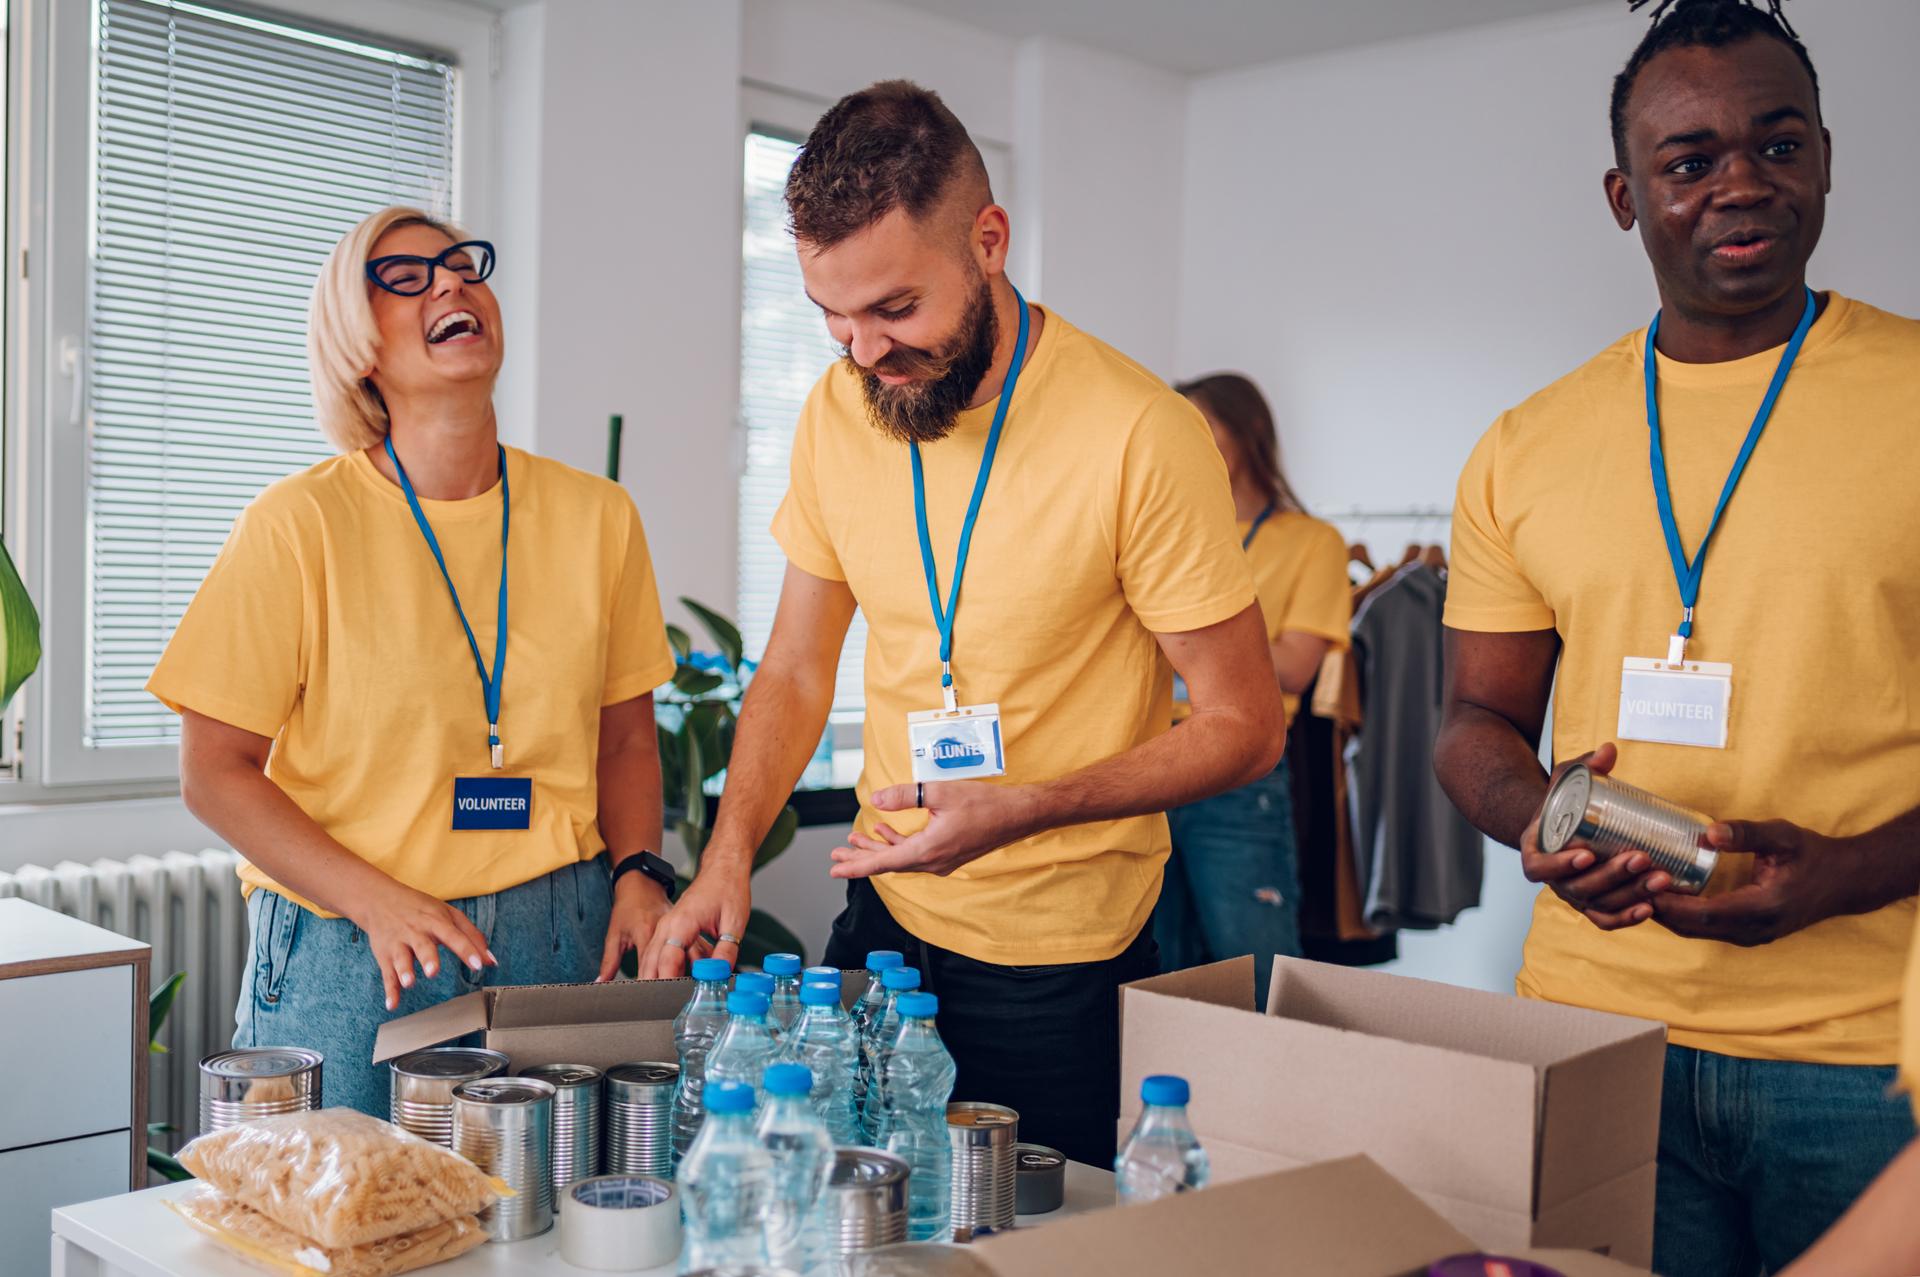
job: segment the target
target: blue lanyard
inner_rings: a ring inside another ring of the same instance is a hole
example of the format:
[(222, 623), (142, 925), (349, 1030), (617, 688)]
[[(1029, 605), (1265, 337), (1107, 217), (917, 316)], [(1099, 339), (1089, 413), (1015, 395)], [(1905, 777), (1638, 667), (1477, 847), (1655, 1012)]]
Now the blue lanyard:
[(395, 452), (389, 435), (385, 442), (385, 449), (394, 466), (414, 518), (437, 562), (466, 636), (483, 689), (489, 732), (490, 764), (495, 770), (503, 767), (503, 750), (499, 735), (500, 708), (508, 634), (507, 548), (509, 531), (510, 497), (504, 447), (499, 449), (499, 469), (502, 494), (502, 562), (493, 670), (490, 678), (448, 570), (445, 558), (409, 478)]
[(1243, 551), (1247, 549), (1261, 528), (1276, 511), (1277, 503), (1269, 502), (1258, 514), (1252, 522), (1248, 532), (1243, 536), (1242, 547)]
[(1014, 292), (1020, 312), (1016, 348), (1002, 387), (960, 537), (948, 603), (942, 609), (926, 508), (925, 482), (921, 452), (917, 440), (910, 445), (918, 536), (927, 588), (940, 639), (940, 655), (946, 708), (951, 711), (957, 707), (951, 670), (953, 628), (972, 538), (1011, 400), (1024, 362), (1029, 331), (1028, 306), (1016, 288)]
[(1700, 590), (1708, 550), (1723, 515), (1763, 433), (1791, 369), (1817, 314), (1815, 294), (1808, 288), (1804, 312), (1781, 357), (1764, 398), (1732, 466), (1695, 557), (1690, 563), (1683, 548), (1674, 514), (1663, 447), (1658, 403), (1655, 343), (1660, 317), (1657, 312), (1647, 331), (1644, 359), (1647, 416), (1650, 434), (1650, 465), (1658, 510), (1683, 609), (1683, 617), (1669, 654), (1671, 662), (1677, 664), (1684, 658), (1685, 643), (1692, 635), (1694, 611)]

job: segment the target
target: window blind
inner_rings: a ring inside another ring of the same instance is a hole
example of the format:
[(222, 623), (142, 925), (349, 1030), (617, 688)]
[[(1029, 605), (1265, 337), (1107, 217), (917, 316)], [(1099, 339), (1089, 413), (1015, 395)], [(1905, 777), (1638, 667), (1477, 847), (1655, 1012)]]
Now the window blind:
[(265, 486), (332, 453), (313, 421), (305, 352), (306, 310), (312, 280), (335, 241), (364, 215), (389, 204), (412, 204), (444, 216), (451, 211), (456, 73), (449, 59), (210, 7), (159, 0), (98, 0), (88, 348), (88, 745), (161, 744), (177, 736), (177, 720), (141, 689), (241, 508)]
[[(807, 299), (786, 217), (783, 188), (800, 146), (784, 138), (755, 131), (746, 138), (741, 373), (740, 400), (747, 447), (739, 488), (739, 620), (750, 655), (759, 656), (770, 633), (787, 560), (768, 529), (788, 485), (790, 457), (797, 418), (811, 387), (839, 355), (815, 306)], [(864, 704), (863, 665), (867, 629), (862, 615), (855, 614), (839, 663), (834, 709), (844, 712), (860, 710)]]

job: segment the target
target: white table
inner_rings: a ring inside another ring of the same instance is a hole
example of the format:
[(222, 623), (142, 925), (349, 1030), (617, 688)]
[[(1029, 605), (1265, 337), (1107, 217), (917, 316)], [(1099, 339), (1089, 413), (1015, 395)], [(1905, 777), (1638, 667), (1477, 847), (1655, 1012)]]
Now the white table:
[[(261, 1270), (219, 1247), (165, 1207), (164, 1202), (193, 1188), (191, 1184), (175, 1184), (58, 1209), (52, 1213), (52, 1277), (260, 1277)], [(559, 1225), (542, 1236), (513, 1244), (487, 1244), (459, 1258), (422, 1271), (436, 1277), (594, 1277), (590, 1272), (565, 1263), (559, 1256)], [(1114, 1204), (1113, 1174), (1079, 1163), (1068, 1163), (1063, 1208), (1047, 1215), (1018, 1217), (1018, 1226), (1028, 1227)], [(674, 1277), (675, 1264), (630, 1272), (627, 1277)]]

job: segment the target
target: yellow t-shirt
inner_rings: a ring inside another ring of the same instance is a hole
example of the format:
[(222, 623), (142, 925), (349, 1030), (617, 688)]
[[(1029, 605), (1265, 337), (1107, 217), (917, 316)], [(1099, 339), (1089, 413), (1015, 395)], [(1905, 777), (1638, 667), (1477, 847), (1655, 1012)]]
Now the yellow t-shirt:
[[(1831, 836), (1857, 835), (1913, 808), (1920, 787), (1920, 460), (1920, 324), (1833, 294), (1808, 338), (1709, 551), (1689, 658), (1733, 665), (1728, 750), (1621, 741), (1617, 777), (1718, 818), (1788, 820)], [(1555, 757), (1566, 760), (1616, 737), (1622, 658), (1663, 658), (1681, 610), (1650, 479), (1640, 330), (1500, 418), (1475, 449), (1458, 485), (1446, 625), (1484, 633), (1557, 629), (1563, 643), (1553, 710)], [(1682, 938), (1652, 922), (1606, 934), (1545, 889), (1538, 895), (1518, 988), (1523, 995), (1667, 1021), (1673, 1043), (1740, 1057), (1880, 1065), (1896, 1060), (1903, 959), (1915, 925), (1912, 899), (1866, 915), (1833, 918), (1759, 948)], [(1719, 364), (1659, 363), (1662, 428), (1678, 528), (1692, 555), (1782, 351)]]
[[(650, 692), (674, 673), (642, 522), (624, 490), (605, 480), (508, 447), (510, 489), (509, 636), (500, 719), (506, 776), (533, 778), (531, 828), (517, 831), (451, 831), (454, 778), (490, 775), (485, 697), (446, 584), (399, 488), (383, 477), (361, 451), (331, 459), (270, 486), (244, 510), (147, 684), (158, 699), (274, 740), (267, 775), (334, 839), (399, 881), (449, 901), (504, 890), (603, 851), (597, 824), (597, 742), (600, 709)], [(492, 670), (500, 567), (501, 495), (498, 486), (468, 501), (422, 501), (488, 668)], [(258, 868), (242, 863), (243, 883), (283, 891)]]
[[(1010, 784), (1049, 780), (1135, 747), (1170, 728), (1170, 668), (1152, 635), (1198, 629), (1230, 619), (1255, 600), (1245, 557), (1239, 552), (1225, 467), (1198, 412), (1146, 370), (1048, 311), (1016, 389), (973, 539), (953, 637), (953, 673), (960, 703), (999, 703)], [(848, 583), (867, 619), (865, 760), (859, 828), (870, 831), (878, 818), (867, 801), (874, 789), (912, 781), (906, 716), (942, 704), (938, 642), (917, 540), (909, 450), (871, 425), (856, 376), (837, 364), (814, 387), (797, 423), (789, 490), (772, 528), (789, 559), (805, 573)], [(1150, 917), (1169, 844), (1165, 817), (1158, 814), (1051, 830), (979, 858), (949, 876), (883, 874), (874, 883), (894, 917), (918, 938), (980, 960), (1005, 965), (1103, 960), (1121, 951)], [(963, 414), (952, 436), (923, 448), (929, 523), (943, 601), (994, 408), (991, 403)], [(924, 813), (898, 811), (883, 818), (905, 834), (923, 827)]]

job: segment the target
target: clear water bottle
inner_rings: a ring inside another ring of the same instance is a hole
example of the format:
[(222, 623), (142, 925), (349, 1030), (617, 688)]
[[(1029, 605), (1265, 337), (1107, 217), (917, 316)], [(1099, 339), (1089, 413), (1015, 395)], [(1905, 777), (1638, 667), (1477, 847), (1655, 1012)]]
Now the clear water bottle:
[(731, 976), (731, 966), (725, 959), (705, 958), (693, 961), (691, 971), (695, 984), (694, 994), (674, 1020), (674, 1034), (680, 1069), (673, 1102), (673, 1151), (676, 1164), (685, 1156), (701, 1126), (704, 1113), (703, 1090), (707, 1057), (726, 1024), (726, 985)]
[(817, 1221), (816, 1205), (826, 1185), (834, 1160), (834, 1142), (810, 1100), (814, 1079), (805, 1065), (781, 1063), (770, 1066), (763, 1076), (764, 1105), (755, 1128), (760, 1142), (772, 1156), (773, 1192), (767, 1227), (768, 1254), (772, 1263), (804, 1273), (826, 1256), (822, 1247), (824, 1235)]
[(783, 1042), (784, 1060), (806, 1066), (813, 1076), (812, 1101), (836, 1147), (858, 1146), (863, 1138), (854, 1104), (853, 1083), (858, 1064), (858, 1046), (851, 1021), (841, 1004), (840, 989), (827, 983), (810, 982), (802, 986), (803, 1017)]
[(1190, 1097), (1189, 1082), (1174, 1075), (1157, 1075), (1145, 1077), (1140, 1091), (1144, 1109), (1114, 1161), (1119, 1202), (1126, 1204), (1150, 1201), (1177, 1193), (1206, 1187), (1209, 1177), (1209, 1160), (1192, 1127), (1186, 1109)]
[(777, 1042), (782, 1039), (801, 1014), (800, 993), (802, 960), (796, 953), (769, 954), (763, 961), (764, 972), (773, 978), (774, 984), (769, 1013), (769, 1025)]
[[(886, 972), (904, 966), (904, 955), (898, 951), (876, 950), (867, 954), (868, 982), (860, 997), (851, 1008), (850, 1014), (855, 1034), (857, 1062), (855, 1081), (854, 1106), (856, 1117), (863, 1122), (870, 1075), (868, 1048), (868, 1040), (874, 1016), (884, 1004), (885, 994), (883, 979)], [(871, 1133), (862, 1129), (862, 1143), (871, 1143)]]
[(719, 1081), (739, 1082), (760, 1100), (759, 1085), (767, 1067), (777, 1060), (777, 1048), (767, 1023), (768, 999), (765, 994), (736, 990), (727, 996), (728, 1024), (707, 1059), (706, 1074), (709, 1085)]
[(899, 1031), (884, 1057), (881, 1087), (887, 1099), (880, 1145), (910, 1165), (908, 1220), (909, 1241), (950, 1240), (951, 1150), (946, 1113), (958, 1072), (934, 1025), (939, 1001), (932, 993), (908, 992), (898, 999)]
[(705, 1089), (705, 1120), (676, 1177), (686, 1226), (681, 1271), (728, 1265), (763, 1265), (768, 1263), (768, 1227), (774, 1204), (774, 1159), (757, 1135), (754, 1120), (755, 1090), (750, 1086), (710, 1079)]
[(763, 971), (742, 971), (735, 978), (733, 991), (759, 993), (771, 999), (775, 991), (775, 981), (773, 976)]
[(883, 977), (885, 1000), (874, 1014), (862, 1043), (867, 1080), (861, 1112), (862, 1129), (870, 1143), (879, 1144), (887, 1101), (884, 1085), (884, 1069), (886, 1057), (899, 1031), (901, 1020), (898, 1005), (899, 998), (920, 988), (921, 976), (917, 968), (903, 966), (886, 972)]

